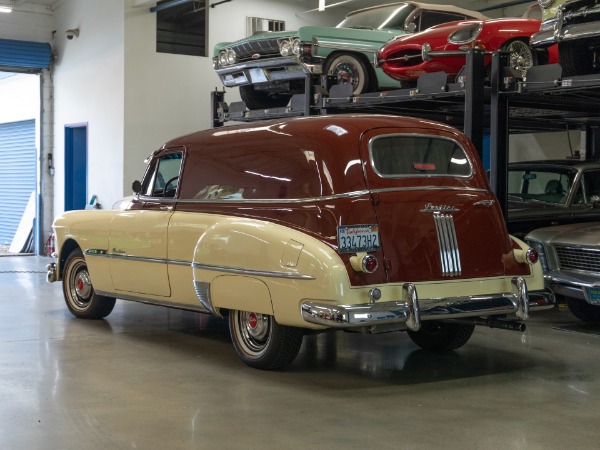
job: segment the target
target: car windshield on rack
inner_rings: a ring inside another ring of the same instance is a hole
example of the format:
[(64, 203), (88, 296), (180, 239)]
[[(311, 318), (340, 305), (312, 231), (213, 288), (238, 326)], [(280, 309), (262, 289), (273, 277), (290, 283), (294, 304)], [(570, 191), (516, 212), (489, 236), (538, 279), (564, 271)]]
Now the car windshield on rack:
[(523, 200), (535, 200), (552, 203), (561, 204), (566, 203), (569, 192), (573, 184), (576, 173), (574, 169), (569, 168), (541, 169), (510, 169), (508, 176), (508, 194)]

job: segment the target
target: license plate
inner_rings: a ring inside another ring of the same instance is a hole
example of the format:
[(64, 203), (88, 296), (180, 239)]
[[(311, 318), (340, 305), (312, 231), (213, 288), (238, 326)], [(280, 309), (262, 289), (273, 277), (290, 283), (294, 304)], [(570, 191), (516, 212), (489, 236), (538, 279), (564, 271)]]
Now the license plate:
[(338, 252), (343, 253), (370, 252), (380, 250), (380, 245), (378, 227), (377, 225), (365, 225), (356, 225), (338, 226)]
[(588, 289), (588, 297), (590, 301), (591, 304), (600, 305), (600, 288), (596, 287), (593, 287)]

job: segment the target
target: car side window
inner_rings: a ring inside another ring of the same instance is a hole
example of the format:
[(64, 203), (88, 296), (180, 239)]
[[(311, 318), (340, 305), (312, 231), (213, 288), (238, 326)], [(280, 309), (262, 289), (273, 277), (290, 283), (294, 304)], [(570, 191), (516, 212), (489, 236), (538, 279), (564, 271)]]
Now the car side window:
[(583, 172), (581, 182), (574, 198), (573, 203), (578, 204), (591, 204), (600, 201), (600, 171), (596, 170), (591, 170)]
[(153, 197), (175, 198), (177, 191), (182, 159), (182, 152), (170, 153), (163, 156), (157, 161), (152, 166), (144, 181), (142, 192), (145, 195)]

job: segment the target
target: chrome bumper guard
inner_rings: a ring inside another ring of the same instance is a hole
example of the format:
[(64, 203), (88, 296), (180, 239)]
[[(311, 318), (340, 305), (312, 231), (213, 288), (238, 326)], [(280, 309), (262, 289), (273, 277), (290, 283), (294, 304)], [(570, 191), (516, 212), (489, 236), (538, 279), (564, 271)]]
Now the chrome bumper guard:
[(57, 264), (55, 263), (51, 263), (46, 266), (47, 270), (47, 276), (46, 278), (48, 283), (52, 283), (56, 281), (57, 281)]
[(540, 310), (552, 308), (554, 304), (554, 294), (549, 290), (528, 292), (524, 278), (516, 277), (511, 280), (512, 293), (507, 294), (455, 297), (450, 298), (430, 299), (420, 302), (418, 298), (416, 285), (409, 283), (403, 284), (402, 300), (397, 301), (350, 305), (333, 305), (321, 302), (306, 301), (301, 304), (302, 317), (307, 322), (331, 328), (346, 328), (367, 327), (392, 323), (405, 323), (407, 329), (418, 331), (422, 320), (443, 320), (484, 317), (499, 315), (512, 315), (521, 320), (527, 320), (530, 310)]

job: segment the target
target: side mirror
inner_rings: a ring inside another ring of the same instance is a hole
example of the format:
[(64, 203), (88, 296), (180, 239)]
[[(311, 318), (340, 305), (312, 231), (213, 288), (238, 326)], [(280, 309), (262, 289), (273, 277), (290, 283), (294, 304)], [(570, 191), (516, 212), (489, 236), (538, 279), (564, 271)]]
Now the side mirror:
[(416, 32), (417, 30), (417, 26), (413, 21), (405, 26), (405, 30), (408, 34), (412, 34)]
[(133, 192), (137, 195), (139, 195), (142, 189), (142, 186), (140, 181), (139, 180), (135, 180), (132, 184), (132, 186)]

